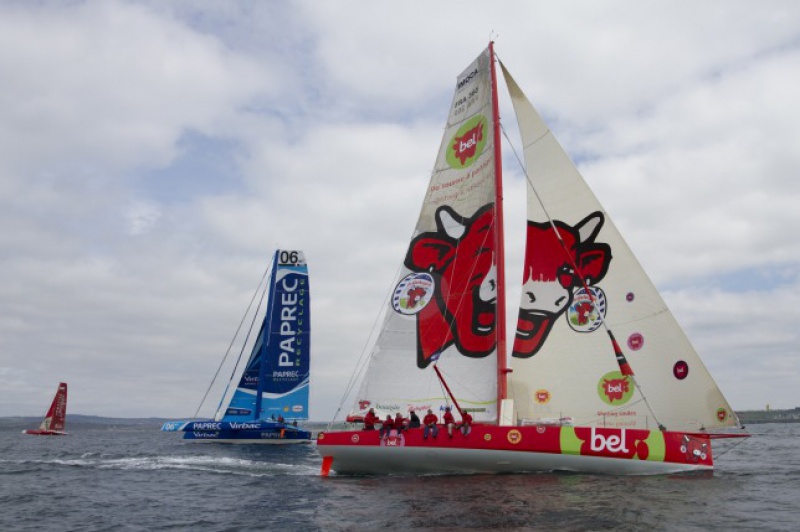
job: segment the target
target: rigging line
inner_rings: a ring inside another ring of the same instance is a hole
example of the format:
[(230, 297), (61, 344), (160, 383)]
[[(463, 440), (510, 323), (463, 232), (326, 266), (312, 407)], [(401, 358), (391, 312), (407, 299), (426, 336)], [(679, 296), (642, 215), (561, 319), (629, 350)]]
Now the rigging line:
[(746, 441), (746, 438), (742, 438), (736, 442), (726, 449), (725, 449), (717, 454), (715, 454), (715, 458), (718, 459), (720, 458), (740, 445)]
[(448, 409), (450, 406), (449, 402), (447, 399), (448, 395), (451, 398), (456, 409), (463, 418), (463, 412), (456, 398), (452, 393), (443, 376), (441, 372), (438, 368), (438, 364), (434, 364), (434, 369), (439, 380), (442, 385), (446, 391), (445, 397), (445, 401)]
[[(443, 376), (438, 368), (438, 363), (439, 357), (444, 354), (444, 344), (446, 340), (443, 340), (441, 345), (438, 351), (439, 355), (433, 365), (436, 373), (440, 382), (440, 389), (442, 390), (447, 406), (450, 406), (449, 401), (450, 391)], [(451, 330), (462, 305), (467, 297), (471, 294), (470, 290), (464, 290), (457, 295), (458, 303), (450, 321), (448, 322), (448, 326)], [(494, 235), (493, 231), (487, 231), (485, 235), (480, 249), (484, 249), (485, 245)], [(477, 261), (473, 261), (471, 267), (470, 274), (466, 279), (472, 279), (477, 266)], [(456, 250), (453, 262), (454, 267), (460, 257), (459, 246), (455, 245)], [(495, 334), (495, 349), (497, 349), (497, 325), (496, 323)], [(450, 291), (445, 299), (449, 301), (454, 292)], [(451, 397), (458, 407), (455, 396)], [(500, 305), (496, 297), (495, 299), (496, 305)], [(448, 285), (448, 290), (452, 290), (452, 286)], [(462, 239), (459, 236), (456, 243)], [(495, 259), (499, 260), (496, 256)]]
[[(464, 290), (459, 294), (457, 299), (458, 303), (455, 310), (452, 314), (452, 318), (447, 325), (451, 330), (462, 305), (466, 297), (470, 296), (470, 290)], [(446, 386), (444, 379), (438, 369), (438, 360), (444, 353), (444, 345), (445, 341), (444, 339), (438, 351), (439, 355), (434, 363), (436, 373), (439, 375), (440, 387), (444, 391), (449, 391)], [(468, 279), (472, 279), (477, 266), (477, 261), (473, 261)], [(454, 266), (460, 255), (458, 251), (459, 247), (456, 244), (456, 251), (454, 259)], [(483, 244), (487, 242), (492, 234), (491, 232), (487, 232), (484, 238)], [(445, 400), (449, 407), (448, 394), (444, 393)], [(445, 299), (449, 302), (450, 296), (454, 293), (450, 292)], [(448, 285), (448, 289), (453, 288)], [(495, 340), (495, 349), (497, 348)], [(452, 398), (455, 402), (455, 397)], [(483, 245), (481, 247), (483, 249)]]
[[(453, 326), (455, 323), (456, 317), (459, 313), (462, 305), (467, 297), (471, 295), (471, 290), (464, 290), (458, 294), (456, 294), (458, 303), (453, 313), (452, 311), (452, 318), (446, 322), (451, 331), (453, 330)], [(492, 239), (493, 235), (491, 232), (487, 231), (481, 246), (479, 249), (485, 249), (486, 243)], [(455, 245), (456, 250), (452, 264), (454, 269), (461, 255), (459, 252), (459, 246)], [(468, 279), (472, 279), (477, 267), (477, 261), (473, 261), (469, 274)], [(451, 284), (448, 284), (448, 291), (449, 291), (445, 300), (449, 302), (453, 294)], [(495, 325), (495, 350), (497, 347), (496, 342), (498, 324)], [(445, 341), (443, 341), (439, 349), (440, 354), (444, 353), (443, 349)], [(495, 295), (495, 302), (496, 308), (499, 303)], [(494, 256), (494, 260), (500, 260), (499, 257)], [(496, 255), (497, 250), (493, 250), (493, 254)], [(461, 238), (457, 238), (457, 242), (461, 240)], [(496, 262), (492, 265), (496, 267)], [(494, 314), (497, 315), (497, 309)]]
[[(471, 397), (480, 396), (475, 391), (474, 387), (469, 385), (469, 383), (465, 384), (464, 380), (459, 378), (453, 377), (452, 373), (448, 374), (436, 363), (438, 369), (439, 368), (443, 378), (446, 377), (445, 381), (453, 385), (458, 387), (462, 394), (470, 394)], [(471, 404), (475, 402), (471, 400), (467, 402)], [(468, 401), (462, 397), (461, 400), (464, 401)]]
[[(396, 284), (403, 266), (401, 262), (400, 266), (397, 270), (381, 307), (382, 311), (378, 313), (370, 334), (368, 337), (360, 356), (356, 364), (356, 370), (350, 379), (346, 387), (345, 392), (331, 422), (332, 423), (341, 412), (345, 401), (363, 372), (366, 366), (364, 359), (365, 354), (379, 322), (382, 314), (384, 314), (388, 306), (387, 302), (393, 292), (393, 288)], [(464, 299), (463, 293), (458, 299), (458, 305), (452, 319), (448, 324), (451, 329), (459, 309)], [(490, 236), (490, 233), (484, 237), (484, 245)], [(470, 274), (474, 273), (476, 266), (474, 262)], [(457, 252), (454, 259), (454, 263), (460, 258)], [(447, 395), (442, 387), (443, 396), (447, 397)], [(442, 349), (443, 343), (439, 350), (440, 354), (443, 353)], [(462, 184), (461, 187), (466, 186)]]
[(268, 265), (247, 307), (228, 347), (223, 358), (218, 367), (193, 417), (197, 418), (201, 409), (223, 366), (229, 355), (243, 324), (262, 285), (270, 269), (270, 265)]
[(261, 419), (263, 407), (263, 397), (265, 382), (265, 370), (267, 366), (267, 356), (272, 334), (272, 327), (273, 313), (277, 298), (277, 274), (279, 271), (278, 250), (276, 250), (273, 262), (274, 264), (272, 273), (269, 284), (270, 296), (268, 303), (269, 307), (266, 309), (264, 325), (264, 336), (259, 354), (261, 358), (259, 365), (259, 374), (258, 384), (256, 390), (255, 419)]
[(444, 384), (444, 378), (441, 372), (438, 368), (438, 359), (433, 365), (438, 384), (439, 384), (440, 391), (445, 402), (446, 406), (450, 406), (449, 394), (447, 389)]
[[(252, 318), (250, 326), (241, 348), (235, 364), (233, 368), (224, 392), (222, 395), (215, 414), (215, 418), (219, 414), (226, 397), (231, 384), (237, 372), (238, 367), (240, 363), (254, 325), (257, 319), (257, 317), (268, 287), (266, 282), (261, 292), (261, 297)], [(269, 272), (270, 268), (266, 270)], [(260, 289), (261, 284), (259, 284)]]
[(394, 291), (394, 287), (398, 281), (398, 278), (402, 269), (402, 263), (396, 271), (393, 277), (389, 288), (374, 321), (369, 334), (362, 348), (360, 356), (356, 363), (354, 372), (352, 373), (338, 407), (328, 425), (328, 431), (339, 414), (340, 414), (346, 400), (354, 388), (356, 383), (366, 368), (369, 357), (365, 361), (365, 356), (368, 352), (368, 348), (374, 335), (380, 321), (384, 317), (388, 307), (388, 302)]
[[(215, 419), (219, 414), (229, 390), (231, 382), (232, 382), (236, 373), (246, 347), (255, 322), (259, 313), (260, 308), (263, 302), (269, 283), (264, 283), (263, 276), (254, 295), (261, 291), (261, 295), (257, 307), (254, 311), (250, 326), (241, 347), (240, 352), (235, 363), (230, 376), (215, 413)], [(269, 266), (267, 268), (264, 275), (266, 277), (274, 266), (271, 261)], [(263, 282), (263, 289), (261, 288)]]
[(507, 141), (527, 181), (557, 238), (565, 252), (565, 255), (569, 261), (575, 273), (579, 278), (590, 301), (604, 329), (609, 336), (611, 340), (617, 360), (624, 374), (626, 367), (630, 373), (628, 374), (656, 422), (660, 430), (666, 430), (665, 426), (661, 424), (654, 410), (650, 404), (639, 383), (629, 366), (620, 348), (608, 326), (603, 315), (598, 308), (596, 302), (594, 295), (589, 289), (585, 279), (574, 260), (568, 249), (557, 228), (551, 215), (545, 206), (543, 201), (533, 184), (532, 180), (521, 160), (516, 150), (510, 140), (504, 127), (501, 124), (501, 130)]

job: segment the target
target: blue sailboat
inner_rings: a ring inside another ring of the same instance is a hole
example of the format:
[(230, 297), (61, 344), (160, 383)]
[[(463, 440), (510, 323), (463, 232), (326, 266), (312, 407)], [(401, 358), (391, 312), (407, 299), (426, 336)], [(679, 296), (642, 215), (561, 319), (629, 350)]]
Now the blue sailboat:
[(267, 304), (261, 328), (235, 390), (226, 405), (227, 387), (214, 419), (200, 420), (167, 421), (160, 430), (170, 432), (183, 432), (183, 439), (199, 442), (287, 444), (311, 443), (311, 432), (297, 426), (297, 421), (308, 420), (310, 357), (310, 296), (308, 270), (303, 252), (295, 250), (277, 250), (272, 260)]

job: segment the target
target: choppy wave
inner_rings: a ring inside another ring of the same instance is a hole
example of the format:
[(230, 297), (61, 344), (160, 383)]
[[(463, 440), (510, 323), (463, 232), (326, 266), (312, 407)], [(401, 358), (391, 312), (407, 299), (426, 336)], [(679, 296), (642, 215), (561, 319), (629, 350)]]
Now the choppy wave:
[(800, 425), (755, 426), (754, 437), (719, 456), (714, 474), (643, 477), (608, 477), (576, 474), (319, 477), (321, 459), (313, 446), (196, 445), (159, 431), (157, 426), (115, 431), (101, 428), (74, 431), (69, 437), (54, 439), (29, 437), (0, 427), (0, 530), (113, 530), (117, 529), (290, 530), (363, 530), (427, 528), (600, 530), (706, 530), (711, 528), (741, 530), (795, 530), (800, 517), (795, 501), (800, 497)]
[(15, 471), (20, 472), (33, 468), (51, 466), (79, 467), (99, 469), (137, 470), (174, 470), (195, 471), (252, 476), (297, 475), (317, 475), (320, 467), (292, 463), (270, 462), (208, 455), (127, 457), (104, 457), (95, 453), (87, 453), (78, 458), (66, 459), (16, 460), (0, 459), (0, 464), (6, 473)]

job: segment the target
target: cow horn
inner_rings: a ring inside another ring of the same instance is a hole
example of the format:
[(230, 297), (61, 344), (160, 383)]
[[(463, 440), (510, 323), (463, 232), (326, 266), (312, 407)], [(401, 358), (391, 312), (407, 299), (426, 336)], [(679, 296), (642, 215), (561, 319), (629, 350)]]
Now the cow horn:
[(576, 227), (579, 234), (579, 241), (583, 243), (593, 241), (599, 232), (604, 220), (602, 213), (596, 211), (585, 218)]
[(449, 237), (457, 240), (463, 236), (466, 230), (466, 225), (456, 219), (450, 209), (443, 208), (438, 211), (439, 223)]

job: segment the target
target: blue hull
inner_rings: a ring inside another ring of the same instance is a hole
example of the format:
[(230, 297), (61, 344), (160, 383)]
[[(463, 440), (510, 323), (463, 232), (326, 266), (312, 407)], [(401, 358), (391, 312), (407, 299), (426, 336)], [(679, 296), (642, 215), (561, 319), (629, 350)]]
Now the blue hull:
[(184, 432), (183, 439), (200, 442), (237, 443), (292, 444), (311, 443), (312, 435), (310, 431), (303, 430), (290, 425), (274, 422), (228, 422), (206, 421), (196, 421), (192, 422), (166, 422), (162, 430)]
[(299, 430), (292, 431), (286, 430), (285, 432), (277, 431), (244, 431), (193, 431), (184, 433), (183, 439), (199, 442), (234, 443), (281, 444), (293, 444), (312, 443), (311, 432)]

